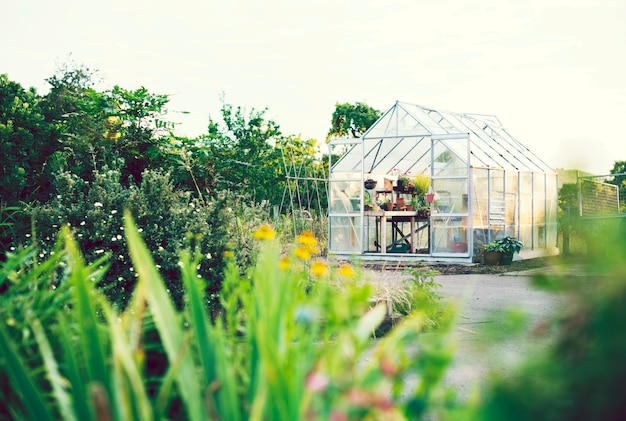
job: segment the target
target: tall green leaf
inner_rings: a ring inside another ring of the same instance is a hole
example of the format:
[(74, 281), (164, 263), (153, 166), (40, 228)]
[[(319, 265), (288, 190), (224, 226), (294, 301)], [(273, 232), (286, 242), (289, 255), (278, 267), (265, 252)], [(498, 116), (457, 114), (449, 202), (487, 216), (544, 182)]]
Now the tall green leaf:
[(90, 383), (98, 385), (104, 389), (109, 400), (114, 397), (111, 385), (109, 367), (106, 356), (109, 346), (99, 333), (101, 326), (99, 322), (95, 305), (96, 296), (92, 282), (93, 273), (85, 265), (77, 244), (70, 232), (68, 226), (63, 226), (62, 235), (65, 239), (68, 255), (72, 269), (69, 280), (73, 287), (74, 303), (74, 313), (79, 329), (79, 346), (84, 356)]
[[(170, 363), (171, 365), (177, 360), (179, 352), (184, 346), (184, 332), (179, 314), (176, 312), (166, 288), (157, 270), (153, 260), (138, 232), (137, 228), (129, 211), (125, 211), (124, 220), (125, 233), (132, 261), (139, 276), (139, 282), (137, 286), (138, 293), (145, 295), (150, 307), (158, 330)], [(179, 370), (176, 377), (176, 383), (186, 407), (189, 420), (200, 421), (207, 419), (206, 409), (203, 404), (201, 382), (195, 367), (192, 354), (187, 351), (182, 357)]]
[(0, 323), (0, 367), (6, 371), (11, 382), (16, 390), (18, 390), (25, 407), (33, 420), (51, 421), (55, 420), (54, 414), (48, 409), (43, 392), (38, 384), (33, 380), (27, 367), (22, 359), (20, 358), (19, 353), (11, 339), (6, 333), (4, 329), (3, 323)]

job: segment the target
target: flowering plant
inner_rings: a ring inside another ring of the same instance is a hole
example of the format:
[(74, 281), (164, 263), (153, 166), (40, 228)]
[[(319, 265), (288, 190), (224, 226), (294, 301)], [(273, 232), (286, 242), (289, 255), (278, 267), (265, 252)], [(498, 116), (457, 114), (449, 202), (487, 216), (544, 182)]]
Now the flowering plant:
[(410, 171), (402, 171), (402, 170), (398, 168), (394, 168), (390, 171), (390, 175), (395, 176), (396, 176), (398, 180), (407, 183), (410, 181)]

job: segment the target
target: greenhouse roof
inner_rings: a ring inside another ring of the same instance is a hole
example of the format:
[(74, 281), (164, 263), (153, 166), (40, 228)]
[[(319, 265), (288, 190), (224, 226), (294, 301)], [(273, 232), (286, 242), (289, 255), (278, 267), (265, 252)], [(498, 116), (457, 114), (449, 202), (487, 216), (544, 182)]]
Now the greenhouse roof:
[[(388, 173), (395, 169), (400, 169), (414, 173), (425, 172), (430, 168), (431, 160), (430, 151), (432, 138), (442, 138), (455, 134), (468, 135), (470, 141), (469, 166), (479, 168), (495, 168), (534, 172), (554, 173), (553, 169), (508, 133), (495, 116), (471, 114), (461, 114), (432, 109), (417, 105), (397, 102), (379, 118), (333, 167), (333, 171), (361, 171), (361, 155), (363, 159), (363, 165), (365, 173)], [(467, 154), (455, 147), (452, 142), (448, 142), (448, 151), (452, 151), (459, 160), (467, 161)]]

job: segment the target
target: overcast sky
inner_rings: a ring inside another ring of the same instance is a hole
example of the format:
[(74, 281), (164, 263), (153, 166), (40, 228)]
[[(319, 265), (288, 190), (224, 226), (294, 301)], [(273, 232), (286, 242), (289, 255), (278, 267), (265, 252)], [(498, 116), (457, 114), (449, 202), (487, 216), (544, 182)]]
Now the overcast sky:
[(46, 78), (53, 75), (59, 64), (71, 60), (99, 70), (108, 87), (115, 84), (131, 90), (144, 85), (152, 93), (171, 95), (170, 109), (190, 111), (191, 115), (173, 117), (182, 123), (180, 134), (194, 136), (205, 133), (209, 115), (218, 121), (221, 93), (229, 104), (258, 109), (268, 108), (267, 117), (277, 122), (285, 133), (324, 140), (336, 102), (361, 102), (385, 112), (397, 100), (460, 113), (495, 114), (516, 138), (555, 168), (580, 169), (607, 175), (615, 160), (626, 160), (626, 0), (385, 0), (264, 1), (260, 0), (180, 1), (139, 0), (111, 1), (67, 0), (62, 2), (23, 0), (4, 3), (0, 28), (0, 71), (24, 86), (47, 92)]

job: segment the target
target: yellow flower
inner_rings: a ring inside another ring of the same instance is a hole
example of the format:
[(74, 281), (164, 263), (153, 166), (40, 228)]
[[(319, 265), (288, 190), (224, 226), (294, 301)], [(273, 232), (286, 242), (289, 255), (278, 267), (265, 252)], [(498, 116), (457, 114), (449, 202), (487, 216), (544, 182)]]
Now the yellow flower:
[(272, 240), (275, 236), (276, 232), (268, 225), (264, 224), (254, 232), (254, 237), (261, 240)]
[(321, 277), (327, 274), (328, 272), (328, 266), (325, 262), (318, 260), (311, 264), (311, 272), (314, 276)]
[(290, 268), (290, 264), (289, 259), (287, 256), (282, 256), (279, 262), (279, 269), (282, 270), (286, 270)]
[(232, 258), (234, 257), (234, 253), (232, 251), (228, 250), (223, 253), (223, 257), (227, 259)]
[(312, 247), (313, 247), (317, 245), (317, 241), (314, 235), (311, 231), (307, 230), (306, 230), (298, 237), (297, 242), (305, 246)]
[(309, 260), (311, 256), (311, 252), (309, 248), (307, 247), (297, 247), (294, 252), (296, 257), (303, 260)]
[(351, 278), (355, 276), (355, 272), (353, 268), (349, 265), (347, 264), (343, 264), (338, 270), (338, 275), (349, 278)]

